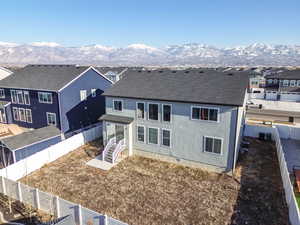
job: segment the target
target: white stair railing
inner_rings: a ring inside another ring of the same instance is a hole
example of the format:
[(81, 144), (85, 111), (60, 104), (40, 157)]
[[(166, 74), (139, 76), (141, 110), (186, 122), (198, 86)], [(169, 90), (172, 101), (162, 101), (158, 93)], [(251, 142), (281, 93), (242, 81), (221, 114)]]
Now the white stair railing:
[(108, 151), (116, 142), (116, 137), (114, 137), (110, 139), (106, 145), (102, 153), (102, 160), (103, 162)]
[(123, 139), (119, 141), (114, 151), (113, 150), (112, 160), (113, 165), (116, 160), (119, 154), (120, 153), (126, 148), (125, 141), (125, 139)]

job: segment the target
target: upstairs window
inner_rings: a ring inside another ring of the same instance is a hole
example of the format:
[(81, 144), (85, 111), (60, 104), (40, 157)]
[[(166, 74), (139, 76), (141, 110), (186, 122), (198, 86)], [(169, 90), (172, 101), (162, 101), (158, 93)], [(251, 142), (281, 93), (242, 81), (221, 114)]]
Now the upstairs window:
[(164, 104), (163, 107), (163, 113), (162, 111), (163, 116), (162, 117), (163, 121), (167, 122), (171, 122), (171, 105), (167, 104)]
[(123, 105), (121, 100), (113, 100), (113, 107), (114, 111), (122, 111), (123, 109)]
[(91, 89), (91, 95), (92, 97), (96, 97), (96, 89)]
[(38, 98), (40, 103), (52, 104), (52, 95), (51, 93), (43, 92), (38, 92)]
[(5, 93), (4, 89), (0, 89), (0, 98), (5, 98)]
[(24, 104), (24, 100), (23, 91), (19, 91), (18, 89), (17, 94), (18, 105), (19, 104)]
[(204, 137), (204, 151), (206, 152), (218, 154), (221, 154), (222, 143), (222, 139), (211, 137)]
[(139, 102), (138, 102), (136, 106), (137, 116), (138, 119), (144, 119), (145, 117), (145, 103)]
[(16, 90), (11, 90), (11, 99), (12, 103), (17, 103), (17, 97)]
[(27, 91), (25, 91), (23, 92), (24, 96), (24, 101), (26, 105), (30, 105), (30, 99), (29, 92)]
[(297, 86), (296, 85), (296, 80), (291, 80), (290, 82), (290, 86), (293, 87)]
[(81, 101), (85, 101), (87, 98), (87, 91), (85, 90), (80, 90), (80, 99)]
[(192, 107), (192, 111), (191, 116), (193, 120), (200, 120), (213, 121), (217, 122), (218, 120), (218, 109), (210, 108), (196, 107)]
[(148, 117), (149, 120), (158, 120), (158, 104), (149, 103), (148, 108), (149, 112)]
[(283, 82), (283, 86), (289, 86), (289, 80), (284, 80)]

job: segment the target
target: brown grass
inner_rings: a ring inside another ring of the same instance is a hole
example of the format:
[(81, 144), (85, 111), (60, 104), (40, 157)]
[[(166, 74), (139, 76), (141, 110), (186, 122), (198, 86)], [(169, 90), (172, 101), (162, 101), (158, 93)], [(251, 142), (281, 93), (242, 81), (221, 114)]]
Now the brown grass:
[[(109, 171), (105, 171), (87, 166), (86, 162), (91, 159), (96, 152), (96, 147), (93, 145), (87, 145), (67, 155), (35, 172), (28, 177), (22, 179), (22, 182), (27, 183), (42, 190), (56, 194), (67, 200), (75, 202), (93, 210), (103, 213), (130, 224), (224, 224), (232, 224), (232, 216), (235, 210), (240, 192), (241, 185), (229, 176), (206, 172), (202, 170), (184, 167), (141, 157), (134, 156), (124, 160)], [(242, 170), (240, 165), (240, 175), (236, 178), (241, 181)]]

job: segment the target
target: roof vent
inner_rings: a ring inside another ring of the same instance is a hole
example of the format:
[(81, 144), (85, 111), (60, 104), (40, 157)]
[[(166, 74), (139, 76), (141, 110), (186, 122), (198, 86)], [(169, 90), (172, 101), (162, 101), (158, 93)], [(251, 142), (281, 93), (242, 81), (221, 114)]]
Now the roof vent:
[(163, 70), (159, 70), (159, 73), (163, 73)]
[(175, 69), (174, 71), (173, 69), (172, 73), (176, 73)]
[(190, 72), (191, 71), (185, 71), (186, 74)]
[(143, 71), (139, 70), (137, 71), (140, 73)]
[(199, 71), (200, 74), (201, 72), (201, 74), (205, 72), (203, 71)]
[(146, 71), (149, 73), (151, 73), (151, 70)]
[(230, 76), (233, 76), (233, 73), (229, 73), (226, 75)]

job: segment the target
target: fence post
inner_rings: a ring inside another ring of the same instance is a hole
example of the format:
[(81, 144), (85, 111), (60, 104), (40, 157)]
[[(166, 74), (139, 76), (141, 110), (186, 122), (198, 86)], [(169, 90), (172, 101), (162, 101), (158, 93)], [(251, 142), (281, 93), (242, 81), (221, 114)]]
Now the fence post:
[(36, 206), (37, 209), (40, 209), (40, 202), (39, 195), (39, 191), (36, 187), (35, 190), (35, 192)]
[(104, 215), (104, 225), (109, 225), (108, 222), (108, 217), (105, 213)]
[(3, 176), (1, 176), (1, 181), (3, 193), (5, 195), (7, 195), (6, 189), (5, 180)]
[(56, 212), (56, 217), (59, 218), (60, 216), (60, 210), (59, 201), (59, 197), (57, 196), (54, 197), (54, 202), (56, 211), (55, 214)]
[(22, 196), (21, 183), (19, 182), (17, 182), (17, 186), (18, 196), (19, 201), (22, 202), (23, 200)]
[(78, 208), (78, 213), (79, 225), (83, 225), (82, 216), (82, 208), (80, 204), (79, 204), (77, 208)]

